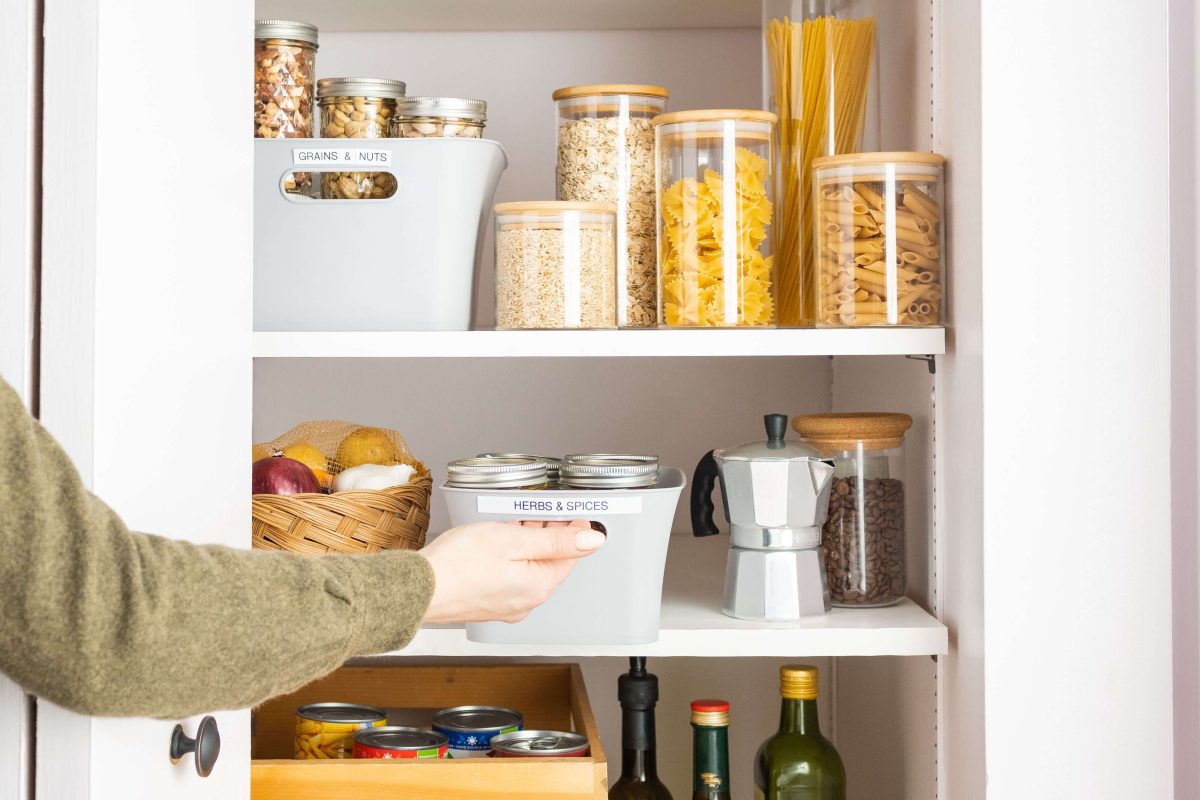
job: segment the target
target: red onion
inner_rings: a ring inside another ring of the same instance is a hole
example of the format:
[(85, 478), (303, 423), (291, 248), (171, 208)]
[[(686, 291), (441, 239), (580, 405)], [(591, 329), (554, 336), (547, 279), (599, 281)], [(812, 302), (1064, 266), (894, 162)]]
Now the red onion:
[(265, 494), (288, 495), (304, 493), (315, 493), (320, 491), (320, 485), (312, 470), (301, 462), (284, 456), (280, 452), (274, 455), (254, 462), (252, 468), (252, 493), (257, 494)]

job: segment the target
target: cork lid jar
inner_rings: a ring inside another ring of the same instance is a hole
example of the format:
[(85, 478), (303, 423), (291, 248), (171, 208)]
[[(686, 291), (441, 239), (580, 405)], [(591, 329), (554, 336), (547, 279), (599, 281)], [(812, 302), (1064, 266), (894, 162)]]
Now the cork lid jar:
[(793, 418), (793, 429), (811, 445), (826, 452), (833, 452), (858, 449), (860, 445), (863, 450), (886, 450), (898, 448), (902, 445), (904, 434), (911, 428), (913, 420), (908, 414), (890, 412), (853, 412), (821, 414), (799, 415)]

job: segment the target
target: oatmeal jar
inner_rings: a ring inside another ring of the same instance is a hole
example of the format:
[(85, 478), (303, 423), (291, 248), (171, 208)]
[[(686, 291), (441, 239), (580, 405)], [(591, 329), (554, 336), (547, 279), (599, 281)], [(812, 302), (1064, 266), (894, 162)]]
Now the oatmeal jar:
[(886, 606), (900, 602), (906, 595), (905, 509), (903, 437), (912, 424), (911, 416), (899, 413), (838, 413), (796, 416), (792, 426), (811, 445), (834, 460), (835, 470), (830, 493), (828, 516), (822, 530), (822, 547), (832, 604), (845, 607)]
[(574, 328), (616, 328), (615, 206), (603, 203), (563, 201), (502, 202), (494, 207), (496, 219), (496, 325), (497, 329)]
[[(390, 137), (390, 120), (395, 114), (397, 103), (405, 94), (405, 85), (402, 81), (376, 78), (322, 78), (317, 85), (321, 118), (321, 135), (327, 138), (377, 139)], [(326, 172), (321, 174), (321, 197), (325, 199), (380, 199), (392, 196), (397, 189), (395, 177), (387, 172), (357, 172)]]
[(773, 207), (771, 193), (773, 113), (758, 110), (718, 109), (666, 113), (655, 118), (657, 180), (659, 305), (660, 323), (668, 327), (761, 327), (775, 324), (773, 250), (770, 232)]
[(609, 84), (565, 87), (552, 94), (557, 106), (557, 200), (609, 202), (616, 205), (617, 320), (619, 326), (633, 328), (654, 327), (657, 323), (657, 286), (654, 157), (654, 133), (651, 119), (665, 110), (668, 93), (663, 87), (632, 84)]
[(398, 101), (395, 115), (392, 119), (391, 138), (482, 138), (486, 120), (486, 101), (473, 99), (437, 97), (406, 97)]
[(308, 138), (313, 136), (313, 114), (315, 59), (318, 46), (318, 29), (309, 23), (283, 20), (259, 20), (255, 22), (254, 73), (255, 92), (254, 101), (254, 138)]

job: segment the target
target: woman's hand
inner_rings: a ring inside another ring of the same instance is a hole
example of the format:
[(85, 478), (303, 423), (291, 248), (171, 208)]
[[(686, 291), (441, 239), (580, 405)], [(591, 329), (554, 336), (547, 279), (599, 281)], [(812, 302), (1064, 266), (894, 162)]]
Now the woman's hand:
[(569, 522), (489, 522), (469, 524), (446, 531), (421, 551), (431, 564), (435, 577), (435, 591), (423, 621), (429, 623), (496, 621), (517, 622), (546, 600), (571, 571), (577, 559), (589, 555), (604, 544), (605, 534), (592, 529), (588, 520)]

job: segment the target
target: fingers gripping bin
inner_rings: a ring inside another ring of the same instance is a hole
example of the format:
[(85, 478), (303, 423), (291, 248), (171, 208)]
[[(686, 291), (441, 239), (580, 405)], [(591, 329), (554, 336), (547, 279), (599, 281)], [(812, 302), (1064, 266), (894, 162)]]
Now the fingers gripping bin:
[(527, 519), (588, 519), (603, 524), (608, 536), (603, 548), (581, 561), (549, 600), (518, 623), (475, 623), (466, 625), (467, 639), (478, 642), (533, 644), (645, 644), (658, 640), (663, 576), (671, 528), (680, 495), (686, 482), (681, 470), (663, 467), (656, 485), (647, 488), (609, 489), (506, 490), (442, 487), (453, 526), (482, 521), (509, 521)]
[[(480, 257), (494, 192), (508, 157), (500, 143), (486, 139), (424, 138), (351, 141), (342, 139), (263, 139), (255, 141), (255, 329), (260, 331), (367, 330), (466, 330), (470, 327), (475, 273)], [(292, 171), (336, 172), (369, 168), (373, 172), (390, 172), (395, 178), (395, 193), (383, 199), (317, 199), (285, 190)]]

